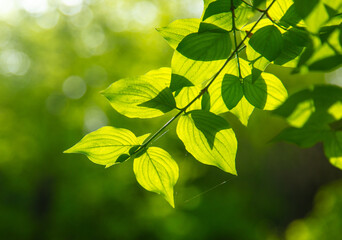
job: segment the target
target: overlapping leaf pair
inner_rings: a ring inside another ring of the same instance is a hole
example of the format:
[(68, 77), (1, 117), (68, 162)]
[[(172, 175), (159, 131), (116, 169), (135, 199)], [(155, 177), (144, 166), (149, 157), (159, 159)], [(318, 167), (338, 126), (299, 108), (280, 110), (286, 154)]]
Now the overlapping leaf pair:
[[(169, 154), (161, 148), (148, 146), (149, 142), (162, 132), (170, 123), (179, 118), (177, 126), (177, 134), (184, 144), (187, 151), (202, 163), (215, 166), (231, 174), (236, 174), (235, 161), (237, 142), (234, 132), (227, 121), (220, 114), (230, 111), (246, 126), (254, 108), (274, 110), (286, 100), (287, 92), (280, 80), (272, 74), (263, 72), (269, 63), (293, 67), (312, 66), (312, 56), (306, 57), (301, 56), (311, 37), (301, 16), (295, 10), (295, 4), (290, 0), (266, 0), (266, 10), (258, 10), (259, 0), (253, 5), (241, 0), (205, 0), (202, 19), (186, 19), (178, 20), (165, 27), (157, 29), (175, 51), (172, 59), (171, 68), (162, 68), (151, 71), (142, 76), (123, 79), (115, 82), (102, 93), (108, 99), (115, 110), (129, 118), (151, 118), (161, 116), (173, 110), (179, 111), (166, 125), (149, 138), (145, 135), (138, 138), (129, 130), (110, 127), (104, 127), (87, 135), (66, 153), (83, 153), (92, 161), (107, 167), (134, 158), (134, 172), (138, 181), (145, 189), (161, 194), (174, 207), (173, 188), (178, 178), (178, 166)], [(335, 146), (342, 142), (328, 143), (326, 153), (335, 157)], [(256, 22), (248, 24), (255, 11), (260, 11), (262, 15)], [(247, 60), (238, 56), (245, 43)], [(335, 27), (326, 39), (334, 36)], [(242, 38), (238, 45), (238, 33)], [(335, 109), (341, 105), (333, 105)], [(333, 138), (327, 138), (329, 142)]]

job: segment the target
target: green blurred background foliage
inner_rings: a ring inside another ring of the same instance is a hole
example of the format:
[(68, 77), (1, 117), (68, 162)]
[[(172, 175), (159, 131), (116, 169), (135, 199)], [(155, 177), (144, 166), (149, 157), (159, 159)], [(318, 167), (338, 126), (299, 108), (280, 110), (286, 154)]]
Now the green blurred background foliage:
[[(289, 240), (338, 239), (342, 232), (342, 173), (328, 163), (320, 144), (310, 149), (301, 149), (293, 145), (269, 141), (286, 126), (285, 121), (264, 111), (254, 111), (247, 129), (230, 114), (225, 115), (236, 131), (239, 144), (237, 159), (238, 177), (231, 177), (218, 169), (199, 164), (187, 153), (175, 134), (175, 125), (171, 126), (169, 132), (152, 144), (166, 148), (177, 161), (180, 167), (180, 178), (175, 188), (176, 209), (171, 209), (163, 199), (142, 189), (136, 182), (132, 169), (132, 161), (106, 169), (89, 161), (83, 156), (62, 154), (63, 150), (71, 146), (85, 134), (107, 125), (128, 128), (138, 135), (154, 131), (166, 121), (172, 114), (152, 120), (129, 119), (116, 113), (99, 92), (114, 81), (127, 76), (141, 75), (152, 69), (170, 65), (172, 51), (154, 29), (166, 25), (175, 19), (199, 17), (202, 10), (202, 0), (140, 0), (50, 0), (0, 0), (0, 212), (0, 239), (247, 239), (285, 239)], [(341, 85), (341, 69), (329, 74), (313, 73), (302, 75), (290, 75), (291, 69), (269, 66), (268, 71), (276, 74), (284, 83), (290, 94), (316, 83), (331, 82)]]

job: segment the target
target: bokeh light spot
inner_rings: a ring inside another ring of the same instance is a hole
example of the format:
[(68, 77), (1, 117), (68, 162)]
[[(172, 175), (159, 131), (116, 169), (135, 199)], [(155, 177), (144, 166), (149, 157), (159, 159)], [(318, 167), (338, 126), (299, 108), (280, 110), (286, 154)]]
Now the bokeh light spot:
[(47, 0), (21, 0), (20, 3), (21, 7), (25, 9), (28, 12), (32, 14), (40, 14), (46, 12), (49, 6)]
[(142, 2), (137, 2), (134, 6), (132, 12), (132, 16), (136, 22), (142, 25), (148, 25), (155, 21), (157, 17), (158, 13), (158, 9), (157, 9), (156, 5), (151, 2), (145, 1), (140, 1)]
[(91, 132), (96, 130), (100, 128), (101, 127), (106, 126), (108, 123), (108, 119), (105, 113), (99, 108), (94, 106), (95, 107), (91, 107), (86, 110), (84, 118), (84, 131), (87, 132)]
[(28, 56), (24, 53), (20, 51), (18, 51), (14, 49), (7, 49), (2, 52), (0, 56), (1, 69), (3, 74), (8, 75), (25, 75), (27, 72), (30, 66), (31, 62)]
[(86, 84), (83, 79), (77, 76), (71, 76), (65, 80), (63, 84), (63, 91), (66, 96), (72, 99), (78, 99), (82, 97), (85, 93), (87, 88), (86, 85)]

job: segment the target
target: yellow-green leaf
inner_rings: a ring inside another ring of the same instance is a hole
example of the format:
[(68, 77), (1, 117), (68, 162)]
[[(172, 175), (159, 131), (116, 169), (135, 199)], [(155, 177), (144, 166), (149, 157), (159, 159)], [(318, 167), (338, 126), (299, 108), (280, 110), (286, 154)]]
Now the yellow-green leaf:
[[(183, 108), (189, 104), (200, 92), (201, 91), (201, 87), (199, 86), (194, 86), (190, 87), (185, 87), (178, 92), (175, 97), (177, 107), (179, 108)], [(194, 110), (197, 109), (201, 109), (201, 102), (202, 101), (198, 100), (192, 104), (187, 110), (188, 111)]]
[(184, 38), (177, 48), (172, 59), (172, 67), (171, 90), (174, 91), (179, 90), (186, 86), (191, 86), (203, 84), (213, 76), (222, 66), (229, 55), (231, 50), (231, 41), (228, 33), (221, 33), (205, 32), (203, 33), (193, 33)]
[[(234, 19), (235, 27), (239, 29), (248, 22), (249, 19), (252, 15), (252, 9), (245, 4), (240, 1), (234, 1), (234, 15), (232, 11), (231, 0), (218, 0), (216, 1), (212, 1), (206, 8), (204, 12), (202, 20), (205, 23), (216, 26), (227, 31), (231, 31), (233, 28), (233, 15)], [(202, 31), (202, 25), (199, 30)]]
[(262, 73), (260, 77), (253, 83), (251, 75), (244, 78), (244, 94), (247, 100), (254, 106), (261, 109), (268, 110), (272, 110), (276, 108), (284, 102), (288, 96), (287, 91), (280, 80), (272, 74), (268, 73)]
[(236, 175), (235, 162), (237, 147), (237, 141), (234, 132), (226, 121), (225, 119), (210, 112), (201, 110), (194, 110), (180, 117), (177, 127), (177, 134), (184, 144), (187, 151), (191, 153), (197, 160), (205, 164), (215, 166), (229, 173)]
[[(210, 111), (216, 114), (220, 114), (229, 111), (223, 100), (221, 92), (222, 90), (222, 82), (224, 73), (239, 77), (239, 72), (238, 68), (237, 59), (234, 59), (229, 62), (223, 71), (223, 72), (213, 83), (209, 88), (210, 100)], [(255, 108), (243, 97), (239, 102), (230, 112), (234, 114), (241, 122), (243, 125), (247, 126), (249, 118)], [(246, 77), (251, 74), (251, 68), (249, 64), (246, 60), (239, 58), (239, 62), (242, 78)]]
[(170, 68), (160, 68), (160, 69), (151, 71), (144, 75), (120, 80), (114, 83), (105, 90), (103, 91), (103, 95), (109, 100), (113, 108), (125, 116), (132, 118), (149, 118), (161, 116), (165, 113), (170, 111), (175, 108), (175, 100), (169, 88), (171, 76), (171, 72)]
[(180, 19), (173, 22), (166, 27), (158, 28), (157, 29), (157, 30), (173, 49), (176, 49), (179, 43), (189, 34), (197, 32), (200, 24), (200, 20), (198, 19)]
[(112, 127), (106, 126), (88, 134), (83, 138), (75, 145), (63, 153), (80, 153), (86, 155), (92, 162), (103, 165), (109, 166), (115, 164), (120, 156), (124, 155), (129, 156), (129, 152), (131, 148), (140, 145), (139, 141), (134, 134), (130, 131), (126, 129)]
[(149, 191), (157, 193), (163, 196), (172, 207), (175, 207), (174, 203), (173, 188), (176, 183), (178, 179), (179, 171), (177, 163), (173, 159), (166, 151), (160, 148), (156, 147), (150, 147), (143, 154), (138, 157), (134, 159), (134, 172), (136, 176), (138, 183), (144, 188)]
[[(274, 20), (287, 27), (288, 25), (295, 26), (304, 26), (304, 23), (299, 15), (298, 15), (296, 10), (294, 4), (293, 0), (277, 0), (268, 11), (268, 15)], [(273, 0), (267, 0), (266, 5), (268, 6), (267, 7), (271, 4)]]
[[(216, 114), (220, 114), (229, 111), (223, 100), (222, 95), (222, 84), (225, 74), (232, 75), (238, 77), (239, 77), (239, 73), (237, 59), (230, 60), (222, 72), (216, 79), (213, 83), (208, 90), (208, 91), (210, 95), (210, 102), (211, 106), (210, 111)], [(249, 64), (246, 60), (239, 58), (239, 63), (242, 77), (246, 77), (251, 74), (251, 69)]]
[(254, 106), (249, 103), (245, 97), (243, 97), (237, 105), (236, 107), (231, 110), (231, 114), (232, 113), (239, 119), (242, 124), (246, 126), (248, 125), (248, 121), (255, 108), (254, 107)]

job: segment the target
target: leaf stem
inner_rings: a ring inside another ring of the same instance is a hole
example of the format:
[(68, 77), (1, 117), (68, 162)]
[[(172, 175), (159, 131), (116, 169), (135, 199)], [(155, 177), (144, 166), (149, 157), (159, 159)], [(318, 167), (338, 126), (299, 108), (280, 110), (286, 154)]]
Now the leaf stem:
[[(166, 128), (181, 115), (196, 101), (206, 92), (208, 91), (208, 89), (217, 78), (223, 70), (227, 65), (230, 60), (239, 52), (243, 50), (246, 46), (242, 46), (250, 34), (246, 34), (246, 35), (242, 40), (237, 46), (235, 44), (235, 48), (234, 50), (231, 54), (226, 60), (220, 69), (209, 79), (209, 83), (200, 91), (198, 95), (183, 108), (179, 110), (180, 111), (167, 122), (158, 130), (145, 142), (135, 151), (133, 153), (131, 156), (136, 154), (142, 150), (147, 147), (147, 145), (161, 133)], [(268, 11), (271, 7), (276, 1), (277, 0), (273, 0), (266, 10), (263, 10), (263, 12), (251, 29), (250, 32), (252, 32), (260, 21), (266, 15)], [(234, 26), (235, 24), (235, 19), (234, 21)], [(234, 15), (233, 18), (234, 20)]]

